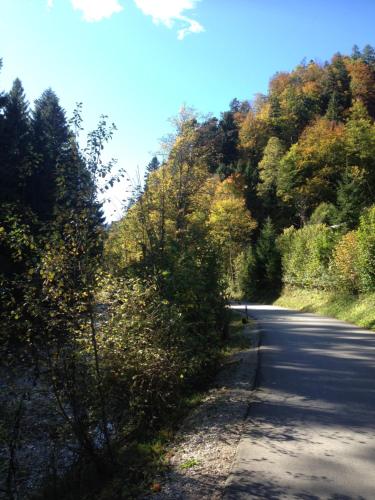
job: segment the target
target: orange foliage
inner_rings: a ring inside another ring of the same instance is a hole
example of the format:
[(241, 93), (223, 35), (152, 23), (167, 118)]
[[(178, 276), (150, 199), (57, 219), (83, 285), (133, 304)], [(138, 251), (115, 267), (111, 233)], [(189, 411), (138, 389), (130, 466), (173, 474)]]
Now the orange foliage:
[(352, 95), (354, 100), (359, 99), (366, 105), (370, 113), (374, 118), (375, 114), (375, 75), (374, 73), (367, 64), (360, 60), (347, 59), (345, 62), (346, 66), (351, 78), (351, 87)]
[(270, 80), (269, 85), (269, 91), (271, 95), (271, 93), (280, 94), (286, 89), (289, 84), (290, 80), (290, 74), (286, 72), (279, 72), (274, 75), (274, 77)]

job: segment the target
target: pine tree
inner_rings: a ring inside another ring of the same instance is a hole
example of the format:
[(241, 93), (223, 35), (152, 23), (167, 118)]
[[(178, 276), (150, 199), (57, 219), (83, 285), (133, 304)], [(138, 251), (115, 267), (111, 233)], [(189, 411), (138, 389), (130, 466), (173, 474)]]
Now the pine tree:
[(352, 59), (357, 60), (361, 58), (361, 52), (358, 46), (358, 45), (355, 44), (352, 49), (352, 53), (351, 55)]
[(6, 98), (3, 114), (2, 125), (2, 132), (0, 136), (0, 174), (2, 181), (0, 187), (0, 201), (14, 203), (20, 207), (25, 205), (24, 193), (26, 184), (30, 174), (31, 148), (30, 122), (28, 105), (20, 79), (16, 79), (13, 84), (12, 88)]
[(64, 110), (60, 107), (58, 98), (52, 90), (48, 88), (36, 102), (32, 120), (33, 140), (34, 151), (37, 156), (37, 164), (31, 176), (29, 194), (31, 205), (39, 218), (44, 221), (50, 220), (52, 216), (56, 193), (57, 161), (61, 152), (69, 137), (69, 133)]
[(364, 105), (361, 101), (357, 101), (350, 110), (350, 115), (345, 128), (345, 140), (344, 144), (346, 156), (346, 167), (340, 181), (337, 193), (337, 201), (340, 212), (340, 221), (345, 224), (350, 228), (354, 228), (358, 222), (361, 210), (365, 207), (369, 206), (375, 202), (375, 127)]
[(144, 176), (144, 181), (145, 187), (147, 186), (147, 182), (148, 178), (151, 173), (156, 171), (160, 166), (160, 163), (156, 155), (151, 160), (146, 167), (146, 170)]
[(280, 284), (281, 265), (280, 254), (277, 248), (276, 241), (276, 232), (272, 221), (268, 216), (261, 230), (255, 249), (256, 265), (258, 279), (257, 280), (257, 289), (259, 294), (276, 293), (279, 291), (281, 283)]
[(230, 112), (235, 113), (240, 111), (241, 104), (239, 100), (237, 98), (233, 98), (229, 105), (230, 111)]
[(237, 146), (238, 140), (238, 128), (235, 122), (233, 112), (229, 111), (222, 114), (222, 117), (219, 123), (219, 127), (222, 132), (223, 136), (223, 143), (222, 147), (223, 163), (227, 165), (236, 163), (238, 156)]
[(350, 77), (343, 58), (340, 54), (336, 54), (332, 59), (331, 63), (327, 68), (327, 73), (325, 85), (324, 96), (326, 101), (327, 111), (330, 114), (329, 119), (334, 118), (334, 121), (342, 121), (344, 117), (344, 112), (351, 106)]
[(375, 48), (368, 44), (363, 48), (362, 55), (362, 60), (367, 64), (374, 70), (375, 70)]
[(363, 209), (366, 205), (366, 184), (362, 172), (357, 167), (347, 167), (344, 172), (341, 180), (338, 186), (337, 192), (338, 222), (342, 224), (349, 229), (353, 229), (357, 227), (360, 216)]

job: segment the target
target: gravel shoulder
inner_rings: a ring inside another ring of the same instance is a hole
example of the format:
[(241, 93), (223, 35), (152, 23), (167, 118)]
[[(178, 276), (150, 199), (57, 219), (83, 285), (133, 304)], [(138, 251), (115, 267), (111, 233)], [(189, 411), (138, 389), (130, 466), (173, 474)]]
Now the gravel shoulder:
[(212, 500), (222, 498), (226, 481), (229, 475), (243, 429), (256, 379), (258, 359), (258, 351), (260, 336), (259, 331), (251, 322), (244, 326), (244, 335), (249, 341), (249, 348), (236, 353), (231, 356), (217, 376), (214, 384), (214, 388), (209, 391), (203, 401), (184, 421), (174, 441), (171, 445), (168, 453), (170, 467), (162, 483), (162, 491), (152, 496), (156, 499), (208, 499)]

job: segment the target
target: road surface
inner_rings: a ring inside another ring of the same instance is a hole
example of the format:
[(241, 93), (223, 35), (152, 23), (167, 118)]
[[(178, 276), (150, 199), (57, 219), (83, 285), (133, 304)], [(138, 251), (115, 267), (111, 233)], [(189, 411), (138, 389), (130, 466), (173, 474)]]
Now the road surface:
[(240, 442), (232, 471), (227, 483), (225, 499), (298, 499), (311, 500), (320, 499), (341, 500), (358, 499), (375, 500), (375, 333), (343, 322), (310, 314), (303, 314), (271, 306), (248, 306), (249, 313), (256, 319), (261, 330), (261, 340), (258, 385), (247, 419), (246, 430)]

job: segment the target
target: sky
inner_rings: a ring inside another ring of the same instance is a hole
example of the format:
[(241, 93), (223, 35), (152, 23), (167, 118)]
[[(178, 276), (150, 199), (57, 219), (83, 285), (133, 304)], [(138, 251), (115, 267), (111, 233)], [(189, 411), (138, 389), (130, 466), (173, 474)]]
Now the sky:
[[(138, 168), (141, 174), (154, 154), (159, 151), (160, 139), (171, 131), (170, 119), (185, 104), (193, 107), (203, 114), (210, 113), (216, 116), (228, 109), (229, 103), (234, 97), (251, 100), (256, 93), (266, 93), (269, 80), (277, 71), (291, 70), (305, 58), (325, 62), (336, 52), (349, 53), (355, 43), (361, 48), (368, 43), (375, 46), (375, 0), (90, 0), (0, 0), (0, 56), (3, 60), (3, 69), (0, 75), (0, 90), (8, 90), (17, 76), (22, 80), (31, 108), (34, 101), (49, 86), (56, 92), (69, 118), (77, 102), (82, 102), (85, 128), (92, 131), (102, 113), (108, 116), (110, 121), (116, 123), (117, 132), (105, 151), (107, 158), (116, 157), (119, 167), (126, 170), (134, 184)], [(108, 220), (119, 218), (123, 201), (129, 194), (129, 185), (124, 180), (110, 192), (111, 202), (106, 204), (105, 211)]]

